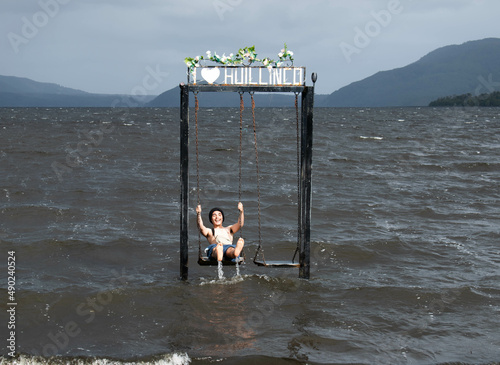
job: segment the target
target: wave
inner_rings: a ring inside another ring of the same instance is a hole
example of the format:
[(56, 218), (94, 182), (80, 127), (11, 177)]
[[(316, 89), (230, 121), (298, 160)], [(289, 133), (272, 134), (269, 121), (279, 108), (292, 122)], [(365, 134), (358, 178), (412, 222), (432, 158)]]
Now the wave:
[[(365, 109), (363, 114), (356, 109), (317, 110), (315, 118), (313, 189), (311, 223), (311, 280), (298, 279), (298, 269), (260, 268), (251, 263), (261, 232), (266, 260), (291, 260), (297, 245), (296, 160), (295, 130), (280, 120), (294, 121), (294, 113), (270, 117), (269, 109), (258, 109), (261, 183), (261, 230), (259, 226), (253, 135), (245, 131), (242, 194), (247, 224), (244, 231), (247, 259), (238, 278), (233, 267), (224, 267), (225, 280), (215, 280), (218, 269), (197, 266), (197, 234), (194, 209), (195, 193), (194, 166), (190, 168), (189, 244), (190, 248), (189, 282), (179, 281), (179, 161), (177, 119), (178, 111), (163, 108), (138, 110), (85, 109), (25, 111), (27, 119), (2, 130), (0, 159), (7, 162), (0, 195), (0, 248), (13, 247), (18, 255), (19, 351), (24, 354), (14, 359), (0, 358), (1, 364), (172, 364), (174, 355), (186, 363), (332, 363), (435, 363), (453, 361), (480, 363), (498, 359), (498, 351), (485, 345), (499, 338), (493, 317), (498, 315), (500, 303), (497, 206), (499, 171), (495, 126), (464, 112), (463, 120), (478, 120), (475, 127), (456, 122), (456, 117), (431, 109)], [(234, 221), (238, 186), (238, 109), (206, 111), (200, 140), (202, 205), (228, 207), (228, 223)], [(59, 179), (51, 167), (52, 162), (66, 163), (71, 151), (90, 139), (85, 130), (98, 131), (101, 110), (103, 122), (111, 123), (98, 146), (79, 151), (82, 164), (74, 166)], [(68, 321), (75, 321), (83, 333), (54, 358), (36, 357), (51, 340), (48, 333), (57, 334)], [(235, 342), (221, 343), (227, 333), (236, 334), (238, 324), (249, 324), (252, 334)], [(232, 120), (224, 134), (217, 133), (220, 121)], [(0, 288), (0, 297), (7, 297), (6, 289)]]
[(366, 140), (364, 139), (378, 140), (382, 140), (385, 138), (378, 136), (359, 136), (359, 139)]
[(287, 358), (257, 355), (241, 356), (228, 358), (198, 357), (191, 358), (185, 353), (174, 353), (172, 354), (156, 355), (145, 358), (128, 360), (126, 359), (100, 358), (94, 357), (46, 357), (27, 355), (19, 355), (14, 358), (7, 359), (0, 356), (0, 365), (98, 365), (168, 365), (207, 364), (222, 363), (230, 365), (235, 364), (241, 365), (248, 364), (275, 365), (309, 364), (314, 365), (318, 363)]
[(465, 163), (457, 163), (453, 165), (454, 168), (462, 172), (496, 172), (500, 171), (500, 165), (499, 163), (477, 162), (469, 162)]
[(192, 363), (190, 357), (184, 353), (172, 353), (174, 354), (158, 355), (142, 359), (130, 360), (125, 360), (108, 358), (82, 357), (46, 357), (27, 355), (20, 355), (9, 359), (0, 357), (0, 365), (69, 365), (67, 364), (76, 365), (184, 365)]

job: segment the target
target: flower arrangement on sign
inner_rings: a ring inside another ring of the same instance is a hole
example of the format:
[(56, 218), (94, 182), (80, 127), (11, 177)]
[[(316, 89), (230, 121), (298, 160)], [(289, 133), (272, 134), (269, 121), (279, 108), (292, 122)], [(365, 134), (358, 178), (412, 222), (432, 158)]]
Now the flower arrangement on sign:
[(184, 61), (188, 67), (191, 74), (196, 67), (201, 67), (200, 62), (207, 60), (223, 65), (232, 66), (242, 65), (247, 66), (254, 63), (261, 63), (266, 67), (270, 69), (274, 67), (281, 67), (282, 64), (289, 61), (293, 66), (293, 52), (288, 49), (285, 42), (284, 47), (278, 55), (278, 61), (272, 59), (268, 57), (261, 59), (257, 58), (257, 54), (255, 50), (255, 46), (240, 48), (236, 54), (231, 53), (228, 57), (224, 54), (220, 57), (217, 53), (209, 51), (206, 52), (206, 56), (199, 56), (192, 58), (187, 56)]

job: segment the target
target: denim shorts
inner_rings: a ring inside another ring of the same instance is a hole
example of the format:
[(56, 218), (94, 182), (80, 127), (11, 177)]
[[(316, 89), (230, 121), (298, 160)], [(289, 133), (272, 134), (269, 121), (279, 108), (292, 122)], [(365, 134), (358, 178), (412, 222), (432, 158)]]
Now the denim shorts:
[[(210, 244), (206, 250), (208, 258), (212, 260), (216, 260), (217, 259), (212, 256), (213, 251), (217, 245), (218, 244)], [(223, 245), (223, 259), (228, 260), (232, 260), (226, 256), (226, 253), (227, 249), (231, 247), (236, 248), (236, 246), (234, 245)]]

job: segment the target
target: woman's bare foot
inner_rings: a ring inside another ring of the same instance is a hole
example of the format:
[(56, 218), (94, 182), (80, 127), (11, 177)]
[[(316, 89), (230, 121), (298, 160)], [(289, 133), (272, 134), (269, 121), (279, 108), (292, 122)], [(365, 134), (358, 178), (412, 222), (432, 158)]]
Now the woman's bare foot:
[(240, 237), (237, 242), (236, 247), (234, 251), (234, 253), (235, 257), (239, 257), (244, 246), (244, 239)]

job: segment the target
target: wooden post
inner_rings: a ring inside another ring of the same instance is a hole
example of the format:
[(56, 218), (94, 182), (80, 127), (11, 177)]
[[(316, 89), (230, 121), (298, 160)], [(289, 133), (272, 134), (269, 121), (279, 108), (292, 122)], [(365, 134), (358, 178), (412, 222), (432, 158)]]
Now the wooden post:
[(181, 108), (180, 109), (180, 165), (181, 185), (180, 208), (180, 277), (183, 281), (188, 279), (188, 218), (189, 196), (189, 88), (185, 85), (180, 85)]
[(309, 279), (310, 275), (310, 234), (311, 212), (312, 179), (312, 150), (313, 114), (314, 92), (314, 87), (305, 87), (302, 93), (302, 114), (301, 137), (301, 165), (300, 202), (300, 222), (301, 226), (300, 233), (300, 258), (299, 278)]

